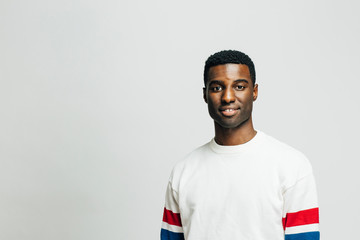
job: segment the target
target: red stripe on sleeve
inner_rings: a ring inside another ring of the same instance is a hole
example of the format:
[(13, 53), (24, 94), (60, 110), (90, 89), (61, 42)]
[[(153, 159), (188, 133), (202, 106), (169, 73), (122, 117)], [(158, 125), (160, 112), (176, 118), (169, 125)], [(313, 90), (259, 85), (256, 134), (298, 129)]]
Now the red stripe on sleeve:
[(182, 225), (180, 215), (180, 213), (173, 213), (172, 211), (165, 208), (164, 207), (163, 221), (169, 224), (179, 226), (181, 227)]
[(285, 231), (286, 222), (286, 218), (282, 218), (282, 222), (284, 231)]
[(318, 208), (313, 208), (311, 209), (305, 210), (297, 212), (291, 213), (287, 213), (286, 218), (283, 218), (283, 224), (285, 230), (285, 227), (291, 227), (309, 224), (312, 224), (319, 223), (319, 212)]

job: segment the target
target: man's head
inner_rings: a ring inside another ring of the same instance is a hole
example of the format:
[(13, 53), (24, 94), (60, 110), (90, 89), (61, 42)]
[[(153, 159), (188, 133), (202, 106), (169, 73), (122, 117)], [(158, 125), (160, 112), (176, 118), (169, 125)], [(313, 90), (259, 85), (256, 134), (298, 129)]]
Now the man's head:
[(251, 117), (253, 102), (257, 99), (258, 86), (255, 82), (255, 74), (254, 65), (250, 58), (243, 53), (236, 51), (221, 51), (209, 57), (205, 64), (204, 79), (205, 84), (204, 91), (204, 99), (208, 106), (210, 116), (214, 119), (215, 125), (218, 129), (231, 128), (248, 127), (252, 128), (252, 122)]
[(242, 52), (234, 50), (223, 50), (212, 55), (206, 60), (204, 70), (204, 84), (206, 87), (206, 83), (208, 79), (209, 69), (214, 66), (226, 64), (231, 63), (239, 64), (243, 64), (248, 66), (251, 78), (254, 87), (256, 81), (256, 77), (254, 64), (250, 58), (249, 56)]

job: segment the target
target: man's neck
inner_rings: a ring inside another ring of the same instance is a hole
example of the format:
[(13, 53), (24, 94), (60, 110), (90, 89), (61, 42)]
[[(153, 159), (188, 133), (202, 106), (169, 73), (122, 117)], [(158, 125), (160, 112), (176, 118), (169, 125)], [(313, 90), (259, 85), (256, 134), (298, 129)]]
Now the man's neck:
[(257, 133), (254, 128), (253, 125), (251, 117), (246, 122), (235, 128), (225, 128), (219, 125), (215, 122), (215, 141), (220, 145), (238, 145), (243, 144), (251, 140)]

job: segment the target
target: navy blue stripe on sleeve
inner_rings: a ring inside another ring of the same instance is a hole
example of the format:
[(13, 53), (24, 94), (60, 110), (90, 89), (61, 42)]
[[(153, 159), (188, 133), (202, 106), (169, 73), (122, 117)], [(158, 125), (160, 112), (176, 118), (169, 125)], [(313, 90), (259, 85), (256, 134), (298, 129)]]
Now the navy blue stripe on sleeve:
[(169, 231), (165, 229), (161, 229), (161, 240), (184, 240), (184, 234), (182, 233), (178, 233)]
[(319, 231), (315, 231), (313, 232), (309, 232), (293, 234), (286, 234), (285, 236), (285, 240), (319, 240), (320, 238), (320, 233)]

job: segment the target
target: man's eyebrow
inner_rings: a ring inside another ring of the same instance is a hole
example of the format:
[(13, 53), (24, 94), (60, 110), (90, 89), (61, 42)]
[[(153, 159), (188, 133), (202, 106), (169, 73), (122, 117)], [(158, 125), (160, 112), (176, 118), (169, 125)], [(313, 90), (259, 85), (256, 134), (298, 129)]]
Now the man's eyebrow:
[(219, 80), (210, 80), (209, 83), (209, 85), (214, 84), (223, 84), (223, 81)]
[(248, 80), (244, 79), (238, 79), (233, 82), (244, 82), (249, 83)]
[[(224, 82), (225, 81), (217, 80), (210, 80), (209, 82), (209, 86), (211, 84), (223, 84)], [(248, 80), (244, 79), (238, 79), (234, 81), (235, 83), (244, 82), (249, 83)]]

